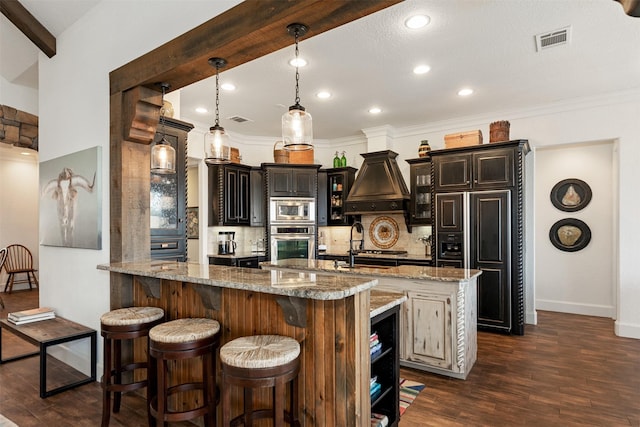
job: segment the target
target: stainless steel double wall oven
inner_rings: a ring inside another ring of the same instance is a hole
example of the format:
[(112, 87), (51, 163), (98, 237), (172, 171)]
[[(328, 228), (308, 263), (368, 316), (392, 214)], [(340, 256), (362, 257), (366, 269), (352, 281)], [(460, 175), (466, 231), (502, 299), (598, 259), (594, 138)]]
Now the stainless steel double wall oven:
[(270, 197), (269, 204), (270, 260), (275, 261), (282, 259), (293, 258), (311, 259), (315, 258), (316, 236), (316, 202), (314, 198)]

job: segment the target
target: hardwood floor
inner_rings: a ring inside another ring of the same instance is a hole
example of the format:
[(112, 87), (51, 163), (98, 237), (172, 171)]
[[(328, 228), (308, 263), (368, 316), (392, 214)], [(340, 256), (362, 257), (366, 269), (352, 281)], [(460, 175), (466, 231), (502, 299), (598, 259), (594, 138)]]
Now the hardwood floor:
[[(478, 336), (478, 359), (466, 382), (410, 369), (401, 369), (401, 377), (425, 383), (426, 387), (402, 417), (399, 427), (430, 426), (640, 426), (640, 340), (616, 337), (613, 333), (613, 321), (609, 319), (549, 312), (538, 312), (539, 326), (527, 326), (526, 336), (509, 336), (480, 332)], [(0, 365), (0, 412), (22, 427), (43, 426), (98, 426), (101, 418), (101, 389), (98, 383), (90, 384), (41, 400), (38, 394), (38, 362), (37, 357)], [(145, 401), (137, 395), (126, 395), (120, 413), (112, 415), (111, 426), (147, 426)], [(6, 307), (0, 316), (5, 318), (8, 312), (37, 307), (38, 291), (21, 291), (8, 295), (2, 294)], [(3, 356), (29, 350), (28, 344), (3, 331)]]

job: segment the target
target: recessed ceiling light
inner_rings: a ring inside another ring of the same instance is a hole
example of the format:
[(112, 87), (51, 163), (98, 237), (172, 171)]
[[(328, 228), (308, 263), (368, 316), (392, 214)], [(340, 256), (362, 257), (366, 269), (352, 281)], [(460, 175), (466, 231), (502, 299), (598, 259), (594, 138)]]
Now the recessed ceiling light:
[(307, 65), (307, 61), (304, 59), (299, 57), (297, 58), (291, 59), (289, 62), (290, 65), (296, 67), (303, 67)]
[(418, 29), (423, 27), (429, 24), (430, 20), (430, 17), (426, 15), (415, 15), (410, 17), (405, 21), (405, 25), (407, 28), (414, 29)]
[(333, 95), (330, 92), (326, 91), (321, 91), (316, 94), (316, 95), (318, 98), (325, 99), (329, 98)]
[(414, 73), (419, 75), (422, 74), (428, 73), (430, 71), (430, 67), (427, 65), (417, 65), (413, 70)]
[(30, 156), (32, 154), (24, 151), (19, 154), (26, 156)]
[(224, 83), (220, 86), (222, 90), (228, 91), (232, 91), (236, 89), (236, 87), (234, 84), (230, 83)]
[(458, 91), (458, 93), (459, 96), (468, 96), (472, 94), (473, 94), (474, 91), (472, 89), (468, 88), (464, 88)]
[(208, 109), (203, 107), (197, 107), (195, 110), (197, 113), (204, 114), (208, 113)]
[(372, 114), (378, 114), (382, 112), (381, 108), (377, 107), (373, 107), (369, 109), (368, 112)]

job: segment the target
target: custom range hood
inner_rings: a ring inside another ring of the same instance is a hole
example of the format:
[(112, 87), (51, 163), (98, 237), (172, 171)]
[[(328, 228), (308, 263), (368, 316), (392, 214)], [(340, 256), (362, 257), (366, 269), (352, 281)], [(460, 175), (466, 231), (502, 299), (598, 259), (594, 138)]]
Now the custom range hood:
[(407, 212), (410, 195), (396, 160), (398, 154), (390, 150), (379, 151), (361, 154), (364, 160), (346, 200), (345, 214), (351, 215), (397, 213), (403, 213), (406, 221), (408, 217)]

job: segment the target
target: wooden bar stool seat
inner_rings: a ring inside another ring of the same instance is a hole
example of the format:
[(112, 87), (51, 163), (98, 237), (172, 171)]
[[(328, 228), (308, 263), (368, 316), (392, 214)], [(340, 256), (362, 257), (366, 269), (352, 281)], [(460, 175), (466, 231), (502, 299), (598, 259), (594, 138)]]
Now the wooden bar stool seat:
[(131, 307), (114, 310), (101, 315), (101, 334), (104, 339), (104, 369), (101, 383), (103, 391), (103, 404), (102, 427), (109, 426), (111, 399), (111, 394), (114, 394), (113, 407), (113, 413), (119, 413), (122, 393), (138, 390), (148, 385), (149, 371), (144, 379), (134, 380), (123, 385), (121, 377), (124, 373), (147, 369), (149, 361), (127, 363), (123, 365), (122, 344), (124, 340), (132, 340), (136, 338), (147, 337), (151, 328), (161, 323), (164, 319), (164, 310), (156, 307)]
[[(215, 353), (219, 345), (219, 337), (220, 325), (216, 320), (201, 318), (187, 318), (169, 321), (154, 327), (149, 332), (150, 349), (149, 354), (150, 369), (155, 371), (154, 383), (149, 386), (148, 401), (150, 413), (150, 425), (155, 425), (155, 419), (163, 423), (170, 422), (177, 422), (190, 420), (203, 416), (205, 426), (215, 426), (217, 398), (216, 393), (216, 366)], [(168, 362), (189, 359), (201, 356), (202, 362), (202, 381), (189, 381), (180, 383), (176, 380), (170, 381), (169, 375)], [(177, 393), (189, 392), (193, 390), (201, 390), (203, 394), (202, 400), (197, 400), (203, 404), (199, 407), (181, 411), (176, 408), (169, 408), (169, 397)]]
[[(274, 420), (274, 426), (278, 427), (283, 426), (285, 421), (294, 426), (299, 426), (297, 394), (297, 377), (300, 367), (300, 345), (294, 338), (276, 335), (258, 335), (237, 338), (224, 344), (220, 350), (223, 427), (239, 425), (252, 426), (255, 419), (270, 418)], [(273, 387), (273, 408), (253, 410), (253, 388)], [(240, 387), (244, 389), (244, 413), (231, 420), (231, 401), (230, 389), (231, 385)], [(290, 386), (289, 411), (285, 411), (286, 392), (285, 387), (288, 382)]]

